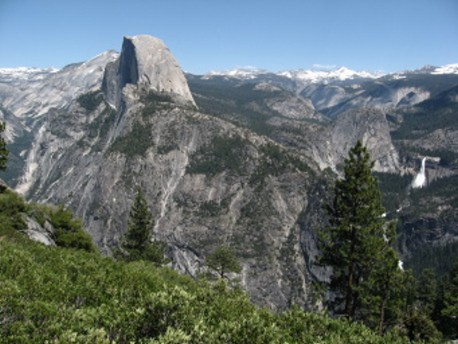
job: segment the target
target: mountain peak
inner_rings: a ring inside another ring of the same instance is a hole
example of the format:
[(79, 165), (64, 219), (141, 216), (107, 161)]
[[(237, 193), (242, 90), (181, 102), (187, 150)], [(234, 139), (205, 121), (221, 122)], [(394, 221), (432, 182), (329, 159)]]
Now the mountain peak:
[(140, 85), (148, 89), (157, 92), (165, 92), (173, 94), (184, 100), (194, 104), (194, 101), (183, 73), (178, 63), (170, 51), (162, 41), (155, 37), (147, 35), (138, 35), (130, 37), (124, 37), (121, 54), (114, 66), (107, 67), (104, 80), (104, 88), (112, 102), (118, 105), (122, 89), (128, 84)]

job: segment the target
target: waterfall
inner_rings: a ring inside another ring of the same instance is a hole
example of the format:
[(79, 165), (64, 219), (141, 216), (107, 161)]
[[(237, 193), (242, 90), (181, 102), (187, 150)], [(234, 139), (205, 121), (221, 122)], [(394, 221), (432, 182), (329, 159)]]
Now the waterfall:
[(425, 186), (426, 186), (426, 181), (425, 166), (426, 158), (425, 156), (422, 160), (421, 168), (420, 171), (415, 177), (412, 183), (412, 187), (415, 188), (421, 188)]

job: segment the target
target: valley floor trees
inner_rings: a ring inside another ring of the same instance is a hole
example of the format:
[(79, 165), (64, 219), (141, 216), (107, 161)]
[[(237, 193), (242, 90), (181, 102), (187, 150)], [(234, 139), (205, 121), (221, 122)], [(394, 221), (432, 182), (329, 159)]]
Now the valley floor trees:
[(360, 141), (350, 151), (344, 166), (344, 178), (336, 181), (333, 201), (326, 208), (330, 218), (329, 226), (323, 229), (320, 233), (321, 264), (333, 267), (330, 285), (332, 296), (330, 304), (331, 311), (336, 314), (340, 314), (350, 319), (363, 320), (370, 326), (378, 329), (380, 333), (384, 332), (389, 317), (396, 317), (399, 311), (397, 306), (400, 295), (400, 290), (402, 275), (398, 265), (399, 258), (391, 245), (394, 239), (394, 227), (385, 221), (384, 214), (378, 182), (371, 172), (373, 165), (368, 152)]

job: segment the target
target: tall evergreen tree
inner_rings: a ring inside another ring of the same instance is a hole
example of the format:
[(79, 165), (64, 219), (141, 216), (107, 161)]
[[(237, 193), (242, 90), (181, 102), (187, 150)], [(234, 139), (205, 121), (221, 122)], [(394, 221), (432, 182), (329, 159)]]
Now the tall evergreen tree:
[(320, 232), (321, 263), (332, 268), (330, 287), (333, 297), (330, 306), (334, 313), (343, 315), (352, 319), (360, 319), (369, 315), (377, 314), (378, 321), (369, 321), (369, 325), (383, 331), (387, 308), (397, 293), (394, 289), (394, 285), (393, 276), (399, 276), (398, 258), (396, 253), (390, 246), (394, 230), (386, 222), (383, 215), (385, 211), (382, 205), (380, 192), (377, 179), (373, 176), (371, 171), (374, 165), (366, 148), (359, 142), (351, 149), (344, 165), (344, 178), (336, 181), (333, 201), (325, 207), (329, 216), (329, 225)]
[(6, 123), (0, 122), (0, 170), (5, 170), (9, 152), (8, 151), (6, 147), (6, 143), (4, 138), (3, 137), (2, 133), (4, 132), (6, 127), (5, 124)]
[(164, 257), (165, 247), (164, 243), (154, 241), (152, 243), (152, 233), (154, 222), (142, 189), (138, 187), (134, 202), (129, 213), (128, 228), (124, 240), (123, 247), (127, 253), (127, 259), (132, 260), (143, 259), (152, 261), (159, 264), (163, 264), (167, 261)]
[(399, 267), (399, 258), (397, 253), (391, 245), (395, 239), (395, 224), (391, 223), (384, 228), (384, 235), (385, 243), (379, 247), (379, 250), (373, 252), (372, 263), (372, 268), (368, 276), (361, 284), (361, 314), (366, 324), (371, 327), (378, 330), (380, 336), (386, 331), (387, 327), (394, 327), (402, 316), (402, 311), (405, 292), (404, 283), (405, 278), (403, 272)]
[(135, 249), (140, 251), (144, 250), (147, 245), (150, 241), (154, 222), (142, 189), (138, 187), (134, 202), (129, 213), (128, 230), (125, 237), (125, 247), (129, 249)]

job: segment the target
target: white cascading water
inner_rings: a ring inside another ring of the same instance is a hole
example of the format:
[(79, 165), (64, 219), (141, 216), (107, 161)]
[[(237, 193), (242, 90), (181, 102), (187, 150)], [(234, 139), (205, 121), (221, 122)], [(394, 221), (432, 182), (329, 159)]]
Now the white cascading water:
[(426, 186), (426, 180), (425, 167), (426, 157), (422, 159), (421, 169), (419, 173), (416, 175), (412, 183), (412, 187), (415, 188), (421, 188), (425, 186)]

